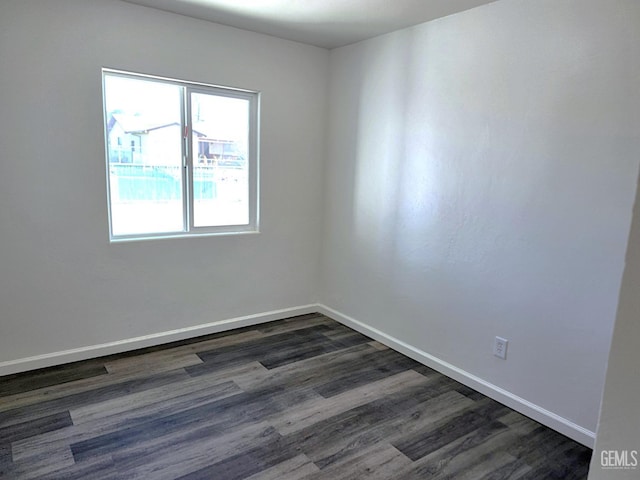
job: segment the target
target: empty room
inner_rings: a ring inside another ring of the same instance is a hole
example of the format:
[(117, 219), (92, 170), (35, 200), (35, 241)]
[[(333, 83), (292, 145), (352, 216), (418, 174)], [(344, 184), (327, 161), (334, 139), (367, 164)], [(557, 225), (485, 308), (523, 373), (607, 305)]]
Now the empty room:
[(214, 479), (218, 480), (323, 479), (552, 479), (637, 480), (640, 476), (640, 380), (640, 215), (638, 181), (640, 162), (640, 2), (633, 0), (0, 0), (0, 479)]

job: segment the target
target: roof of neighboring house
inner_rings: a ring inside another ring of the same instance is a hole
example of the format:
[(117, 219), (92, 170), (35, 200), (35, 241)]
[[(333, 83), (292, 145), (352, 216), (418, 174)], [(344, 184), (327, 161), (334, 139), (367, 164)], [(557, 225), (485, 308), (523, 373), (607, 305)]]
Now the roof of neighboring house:
[(226, 139), (219, 141), (228, 142), (234, 142), (238, 135), (238, 127), (236, 123), (230, 122), (222, 116), (215, 116), (204, 121), (195, 122), (193, 126), (193, 131), (202, 132), (203, 136), (213, 139)]
[[(179, 126), (180, 122), (177, 121), (152, 119), (139, 115), (117, 114), (113, 113), (110, 118), (108, 125), (108, 131), (110, 132), (115, 124), (118, 123), (125, 133), (147, 133), (150, 131), (156, 130), (172, 126)], [(194, 128), (192, 132), (198, 136), (206, 136), (204, 133)]]
[(137, 115), (117, 114), (112, 114), (111, 116), (116, 124), (117, 122), (125, 133), (138, 133), (179, 124), (177, 121), (165, 120), (165, 121), (153, 119)]

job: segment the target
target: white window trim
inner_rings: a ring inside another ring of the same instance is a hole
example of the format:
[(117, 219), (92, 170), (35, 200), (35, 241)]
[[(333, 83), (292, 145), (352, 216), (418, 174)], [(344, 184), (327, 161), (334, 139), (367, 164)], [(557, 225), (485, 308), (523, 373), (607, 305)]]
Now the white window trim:
[[(109, 237), (111, 243), (161, 239), (254, 234), (259, 233), (259, 166), (260, 92), (165, 77), (107, 68), (102, 68), (103, 116), (103, 128), (105, 139), (105, 158)], [(199, 93), (215, 94), (227, 97), (246, 99), (249, 103), (249, 139), (248, 143), (249, 195), (249, 223), (245, 225), (230, 225), (210, 227), (195, 227), (193, 217), (193, 190), (191, 186), (191, 178), (193, 166), (193, 154), (189, 136), (182, 135), (183, 199), (183, 231), (173, 232), (161, 232), (119, 235), (113, 235), (111, 203), (108, 142), (105, 79), (106, 75), (137, 79), (147, 79), (179, 86), (183, 88), (182, 93), (181, 120), (183, 125), (190, 133), (191, 103), (187, 99), (192, 92)]]

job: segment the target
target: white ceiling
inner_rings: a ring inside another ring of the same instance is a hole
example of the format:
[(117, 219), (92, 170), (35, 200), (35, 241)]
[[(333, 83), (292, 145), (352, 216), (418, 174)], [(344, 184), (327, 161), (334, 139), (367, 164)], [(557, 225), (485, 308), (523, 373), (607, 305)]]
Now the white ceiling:
[(338, 47), (472, 8), (496, 0), (124, 0), (129, 2), (244, 29), (327, 48)]

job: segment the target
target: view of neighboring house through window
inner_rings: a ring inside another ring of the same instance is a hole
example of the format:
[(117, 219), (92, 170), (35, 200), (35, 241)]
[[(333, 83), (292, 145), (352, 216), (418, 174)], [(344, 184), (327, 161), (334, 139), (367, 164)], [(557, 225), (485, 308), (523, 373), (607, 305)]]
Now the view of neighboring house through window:
[(255, 231), (257, 227), (257, 93), (114, 71), (105, 69), (103, 73), (107, 156), (107, 174), (111, 239), (119, 239)]

